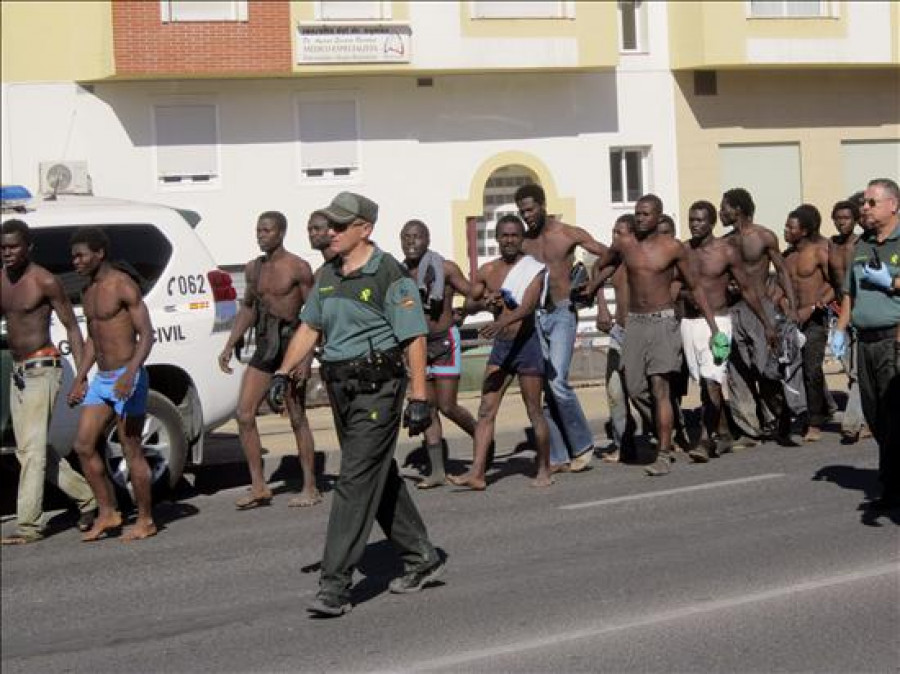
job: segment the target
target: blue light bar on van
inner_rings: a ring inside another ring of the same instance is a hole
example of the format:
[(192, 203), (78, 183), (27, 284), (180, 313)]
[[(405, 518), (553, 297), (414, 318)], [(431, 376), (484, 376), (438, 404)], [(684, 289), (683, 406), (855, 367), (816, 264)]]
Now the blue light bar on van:
[(23, 202), (32, 199), (32, 195), (24, 186), (18, 185), (8, 185), (4, 186), (0, 186), (0, 200), (5, 204), (8, 202)]

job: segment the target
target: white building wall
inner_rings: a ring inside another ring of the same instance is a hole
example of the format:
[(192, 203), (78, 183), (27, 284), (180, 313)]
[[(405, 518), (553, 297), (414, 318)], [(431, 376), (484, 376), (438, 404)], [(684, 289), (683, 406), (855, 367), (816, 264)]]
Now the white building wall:
[[(464, 223), (450, 223), (453, 201), (469, 199), (473, 176), (484, 163), (502, 152), (517, 151), (533, 154), (549, 169), (559, 197), (575, 200), (577, 213), (561, 213), (565, 220), (584, 226), (597, 238), (608, 243), (613, 220), (623, 211), (610, 205), (609, 147), (633, 145), (651, 146), (650, 188), (669, 204), (677, 203), (672, 77), (667, 67), (665, 3), (649, 3), (649, 54), (625, 56), (619, 72), (474, 74), (436, 75), (432, 87), (417, 87), (416, 76), (115, 82), (96, 84), (91, 92), (74, 84), (16, 84), (5, 88), (3, 118), (10, 138), (4, 144), (4, 181), (24, 184), (36, 193), (40, 161), (64, 159), (87, 160), (95, 194), (163, 203), (198, 211), (204, 218), (198, 230), (219, 264), (241, 264), (257, 254), (254, 229), (256, 215), (265, 210), (281, 210), (289, 217), (288, 247), (305, 256), (311, 255), (305, 231), (307, 216), (343, 189), (363, 192), (382, 205), (375, 238), (389, 251), (399, 253), (399, 226), (412, 217), (430, 224), (434, 249), (464, 259), (465, 251), (454, 251), (452, 226), (463, 227)], [(328, 90), (355, 92), (360, 105), (361, 169), (358, 176), (346, 181), (302, 182), (300, 177), (296, 119), (297, 95)], [(157, 183), (155, 167), (153, 105), (174, 102), (214, 102), (218, 107), (220, 176), (217, 185), (166, 187)]]
[(577, 67), (579, 58), (576, 37), (492, 38), (468, 37), (447, 27), (458, 26), (460, 21), (460, 11), (459, 2), (441, 1), (409, 2), (410, 20), (414, 32), (413, 36), (412, 65), (417, 68), (427, 69), (531, 68), (537, 64), (543, 67)]
[[(669, 34), (666, 2), (646, 2), (646, 33), (644, 37), (645, 50), (641, 53), (622, 54), (616, 76), (617, 97), (620, 128), (618, 136), (609, 143), (630, 146), (648, 146), (652, 148), (649, 180), (646, 191), (653, 192), (662, 199), (667, 213), (672, 216), (681, 235), (688, 236), (686, 214), (676, 213), (678, 199), (677, 159), (675, 138), (674, 79), (669, 68)], [(634, 208), (617, 208), (610, 211), (610, 229), (616, 217), (625, 212), (632, 212)]]

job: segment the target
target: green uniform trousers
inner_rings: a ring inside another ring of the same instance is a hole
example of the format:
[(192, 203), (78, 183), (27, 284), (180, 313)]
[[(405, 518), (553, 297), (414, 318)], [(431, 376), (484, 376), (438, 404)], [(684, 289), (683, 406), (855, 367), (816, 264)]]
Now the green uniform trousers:
[(328, 383), (327, 388), (341, 450), (340, 474), (335, 488), (328, 526), (320, 582), (320, 594), (343, 601), (348, 601), (353, 570), (363, 555), (373, 524), (376, 519), (386, 536), (397, 549), (407, 570), (436, 561), (438, 556), (428, 537), (426, 528), (399, 472), (394, 456), (406, 388), (406, 378), (383, 382), (375, 392), (360, 391), (356, 380)]
[(861, 402), (866, 421), (877, 442), (879, 451), (879, 476), (885, 497), (900, 499), (900, 417), (900, 366), (896, 361), (895, 340), (891, 338), (868, 343), (857, 341), (857, 371)]

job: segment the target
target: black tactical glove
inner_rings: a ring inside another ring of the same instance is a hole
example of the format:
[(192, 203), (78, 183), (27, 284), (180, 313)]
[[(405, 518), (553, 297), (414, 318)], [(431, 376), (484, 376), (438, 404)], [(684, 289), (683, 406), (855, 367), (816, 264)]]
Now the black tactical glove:
[(409, 400), (403, 416), (402, 426), (409, 429), (409, 435), (414, 436), (424, 432), (432, 423), (432, 405), (426, 401), (420, 400)]
[(289, 375), (282, 373), (277, 373), (273, 375), (267, 394), (267, 403), (274, 412), (279, 414), (283, 412), (285, 407), (285, 398), (291, 383)]

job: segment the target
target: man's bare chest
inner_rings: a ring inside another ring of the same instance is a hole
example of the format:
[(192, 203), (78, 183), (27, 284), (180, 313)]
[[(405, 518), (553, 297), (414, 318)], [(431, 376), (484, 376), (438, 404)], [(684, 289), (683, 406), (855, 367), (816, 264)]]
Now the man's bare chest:
[(571, 243), (565, 235), (561, 233), (545, 233), (534, 239), (526, 239), (523, 243), (523, 252), (532, 256), (544, 263), (550, 265), (566, 261), (572, 255), (573, 249)]
[(106, 321), (115, 318), (124, 311), (125, 307), (121, 298), (114, 287), (105, 288), (101, 288), (94, 287), (85, 292), (83, 299), (83, 308), (85, 316), (89, 323), (96, 321)]
[(720, 250), (715, 249), (695, 251), (691, 256), (691, 268), (697, 275), (703, 279), (718, 279), (725, 275), (729, 271), (730, 265), (727, 256)]
[(790, 263), (788, 268), (793, 278), (800, 280), (805, 280), (813, 277), (818, 274), (821, 276), (821, 266), (818, 261), (818, 256), (813, 252), (804, 252), (800, 253), (796, 253), (791, 256)]
[(15, 284), (11, 283), (8, 278), (4, 277), (2, 287), (0, 302), (4, 315), (11, 314), (24, 314), (34, 312), (48, 302), (36, 283), (29, 279), (21, 279)]
[(259, 271), (259, 275), (257, 279), (256, 288), (257, 292), (260, 296), (281, 297), (289, 295), (299, 289), (300, 283), (299, 277), (293, 273), (293, 269), (282, 267), (268, 267), (263, 265)]

